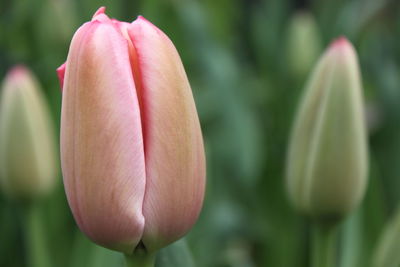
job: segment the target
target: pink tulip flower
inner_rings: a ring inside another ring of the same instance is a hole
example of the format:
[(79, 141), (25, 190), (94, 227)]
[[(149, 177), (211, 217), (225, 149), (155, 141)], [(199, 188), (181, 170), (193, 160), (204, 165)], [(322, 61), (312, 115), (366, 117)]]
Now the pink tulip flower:
[(185, 235), (197, 219), (202, 206), (205, 186), (205, 155), (200, 125), (190, 86), (180, 58), (170, 39), (159, 29), (140, 15), (132, 24), (108, 18), (103, 7), (94, 14), (93, 20), (82, 25), (72, 39), (66, 63), (57, 70), (63, 89), (61, 123), (61, 159), (64, 184), (69, 204), (75, 219), (81, 230), (93, 241), (108, 248), (132, 254), (138, 247), (150, 252), (167, 245)]

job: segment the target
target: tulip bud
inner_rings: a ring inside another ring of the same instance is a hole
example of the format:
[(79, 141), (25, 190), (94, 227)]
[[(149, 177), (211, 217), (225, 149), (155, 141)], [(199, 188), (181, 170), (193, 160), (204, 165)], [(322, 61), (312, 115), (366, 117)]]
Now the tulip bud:
[(3, 191), (11, 197), (22, 199), (28, 199), (40, 196), (48, 192), (52, 187), (54, 183), (57, 168), (55, 158), (56, 154), (55, 147), (54, 133), (51, 124), (50, 114), (44, 98), (39, 88), (38, 82), (28, 70), (22, 66), (16, 66), (8, 73), (2, 86), (1, 96), (0, 117), (0, 184)]
[(359, 70), (356, 54), (354, 48), (345, 38), (341, 37), (332, 43), (318, 63), (307, 86), (294, 123), (289, 146), (287, 168), (287, 182), (289, 194), (293, 203), (299, 210), (319, 219), (338, 219), (350, 211), (358, 205), (364, 195), (367, 179), (367, 153), (366, 130), (363, 114), (363, 101)]
[(316, 23), (312, 15), (307, 12), (303, 11), (295, 14), (292, 18), (289, 25), (287, 36), (287, 65), (290, 72), (293, 75), (297, 78), (302, 78), (311, 71), (312, 67), (317, 60), (322, 50), (320, 37)]
[(180, 58), (173, 44), (161, 30), (140, 16), (131, 24), (108, 18), (104, 13), (105, 8), (99, 8), (91, 21), (81, 26), (72, 39), (67, 60), (57, 71), (63, 86), (61, 125), (61, 159), (64, 184), (70, 207), (80, 229), (93, 241), (103, 246), (129, 254), (140, 248), (150, 252), (167, 245), (183, 236), (197, 220), (202, 204), (205, 185), (205, 156), (200, 125), (190, 86)]

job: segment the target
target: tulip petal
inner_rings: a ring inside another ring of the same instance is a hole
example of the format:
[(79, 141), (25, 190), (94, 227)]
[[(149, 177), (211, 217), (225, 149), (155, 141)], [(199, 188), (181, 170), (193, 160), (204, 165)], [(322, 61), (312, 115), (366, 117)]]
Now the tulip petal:
[(131, 253), (140, 241), (144, 228), (144, 219), (142, 210), (145, 188), (145, 169), (143, 139), (139, 106), (129, 60), (127, 42), (110, 20), (106, 19), (101, 13), (101, 22), (96, 19), (83, 25), (73, 37), (67, 61), (62, 107), (61, 132), (61, 157), (65, 189), (74, 216), (80, 228), (95, 242), (109, 248)]
[(135, 20), (127, 31), (136, 49), (137, 57), (137, 68), (133, 71), (140, 74), (139, 89), (142, 95), (143, 106), (142, 111), (146, 167), (146, 190), (143, 208), (143, 214), (145, 218), (145, 228), (142, 240), (147, 250), (152, 251), (176, 240), (185, 234), (195, 222), (199, 214), (202, 204), (205, 185), (205, 161), (203, 143), (200, 126), (190, 86), (180, 58), (172, 43), (164, 33), (142, 17)]
[(58, 68), (57, 69), (57, 75), (59, 79), (61, 91), (63, 91), (63, 87), (64, 81), (65, 71), (66, 63), (64, 63)]

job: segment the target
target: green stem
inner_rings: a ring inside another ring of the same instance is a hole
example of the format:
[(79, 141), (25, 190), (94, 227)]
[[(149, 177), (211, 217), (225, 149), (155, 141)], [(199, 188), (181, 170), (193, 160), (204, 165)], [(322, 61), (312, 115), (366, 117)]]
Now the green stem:
[(127, 267), (154, 267), (155, 265), (155, 254), (141, 253), (135, 253), (137, 254), (129, 255), (125, 254), (126, 266)]
[(336, 238), (337, 236), (336, 225), (326, 225), (316, 224), (313, 226), (312, 263), (312, 267), (336, 267)]
[(40, 210), (38, 203), (29, 203), (23, 207), (23, 223), (25, 234), (25, 240), (27, 255), (28, 266), (33, 267), (50, 267), (49, 255), (47, 250), (44, 237), (46, 236), (44, 230)]

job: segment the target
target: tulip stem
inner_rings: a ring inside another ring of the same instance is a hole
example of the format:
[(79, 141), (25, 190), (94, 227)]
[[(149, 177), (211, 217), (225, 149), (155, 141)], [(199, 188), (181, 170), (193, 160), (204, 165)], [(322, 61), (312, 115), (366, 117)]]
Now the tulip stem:
[(132, 255), (129, 255), (125, 254), (126, 266), (127, 267), (154, 267), (155, 265), (155, 254), (141, 253), (136, 253)]
[(336, 267), (336, 242), (337, 232), (336, 225), (315, 224), (313, 227), (312, 262), (312, 267)]
[(51, 266), (48, 251), (46, 247), (45, 237), (46, 235), (44, 231), (42, 218), (40, 212), (41, 211), (39, 203), (34, 202), (25, 204), (22, 211), (23, 213), (23, 225), (25, 233), (25, 242), (27, 254), (27, 258), (28, 262), (27, 266), (34, 267), (47, 267)]

